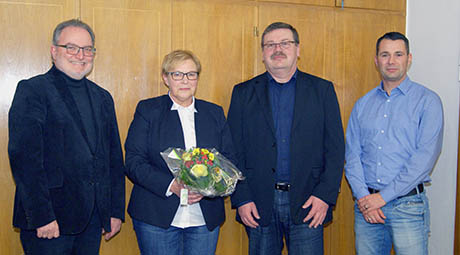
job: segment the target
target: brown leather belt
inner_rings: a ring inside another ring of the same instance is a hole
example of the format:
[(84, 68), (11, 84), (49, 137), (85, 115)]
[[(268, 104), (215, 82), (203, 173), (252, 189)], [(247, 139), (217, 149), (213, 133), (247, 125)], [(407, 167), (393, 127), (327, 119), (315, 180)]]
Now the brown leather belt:
[(275, 183), (275, 188), (276, 190), (285, 191), (289, 191), (290, 187), (290, 184), (289, 183), (285, 183), (281, 182), (279, 183)]
[[(402, 196), (398, 197), (398, 199), (401, 198), (418, 194), (418, 193), (422, 193), (424, 191), (424, 187), (423, 183), (422, 183), (418, 185), (412, 190), (406, 194)], [(371, 194), (377, 193), (380, 191), (375, 189), (369, 188), (368, 189)]]

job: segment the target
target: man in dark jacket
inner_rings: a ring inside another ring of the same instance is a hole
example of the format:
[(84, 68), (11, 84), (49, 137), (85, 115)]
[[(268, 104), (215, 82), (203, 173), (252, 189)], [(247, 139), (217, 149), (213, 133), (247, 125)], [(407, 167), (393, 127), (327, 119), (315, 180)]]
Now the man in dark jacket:
[(92, 69), (95, 52), (93, 30), (86, 24), (77, 20), (69, 20), (58, 25), (54, 31), (51, 52), (53, 66), (47, 73), (19, 82), (9, 114), (9, 142), (8, 149), (11, 167), (16, 186), (13, 222), (14, 226), (20, 228), (20, 238), (26, 254), (99, 254), (101, 233), (105, 233), (105, 239), (108, 240), (118, 232), (124, 219), (125, 191), (124, 167), (116, 117), (112, 97), (108, 92), (85, 77)]
[(341, 180), (344, 161), (344, 139), (339, 107), (332, 83), (300, 71), (296, 68), (300, 50), (298, 33), (290, 24), (276, 22), (267, 27), (262, 36), (262, 55), (267, 72), (236, 86), (233, 91), (228, 117), (240, 169), (247, 179), (239, 183), (232, 197), (232, 206), (238, 210), (237, 219), (245, 225), (249, 239), (249, 254), (281, 254), (284, 237), (290, 255), (316, 255), (323, 254), (323, 224), (332, 220), (332, 207), (336, 202)]

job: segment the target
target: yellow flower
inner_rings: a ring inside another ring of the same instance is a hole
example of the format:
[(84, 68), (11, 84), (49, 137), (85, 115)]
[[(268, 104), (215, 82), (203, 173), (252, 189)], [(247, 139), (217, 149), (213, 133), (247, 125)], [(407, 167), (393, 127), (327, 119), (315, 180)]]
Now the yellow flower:
[(190, 153), (186, 152), (185, 151), (182, 155), (182, 159), (185, 161), (190, 161), (192, 156), (191, 155)]
[(209, 151), (206, 149), (201, 149), (201, 152), (205, 155), (209, 154)]
[(215, 182), (220, 182), (222, 180), (222, 176), (221, 173), (220, 168), (217, 167), (213, 170), (215, 170), (212, 174), (212, 176)]
[(208, 157), (212, 162), (214, 159), (214, 154), (213, 153), (209, 153)]
[(194, 157), (195, 156), (198, 155), (200, 153), (200, 149), (199, 148), (195, 148), (192, 153)]
[(193, 166), (190, 171), (195, 177), (207, 176), (208, 174), (208, 170), (206, 165), (202, 164), (197, 164)]

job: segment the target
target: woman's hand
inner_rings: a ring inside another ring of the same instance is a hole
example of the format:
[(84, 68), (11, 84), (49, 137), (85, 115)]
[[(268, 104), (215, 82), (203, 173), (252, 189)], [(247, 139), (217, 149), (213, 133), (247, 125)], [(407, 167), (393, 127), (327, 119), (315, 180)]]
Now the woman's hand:
[(195, 192), (189, 191), (188, 194), (188, 203), (189, 205), (199, 202), (203, 197), (204, 196), (200, 194)]
[(178, 182), (177, 179), (174, 179), (173, 183), (171, 184), (170, 191), (180, 198), (181, 194), (179, 193), (181, 193), (181, 189), (184, 189), (185, 188), (184, 185)]
[[(180, 198), (181, 196), (181, 189), (186, 189), (184, 185), (178, 182), (177, 179), (174, 179), (173, 183), (171, 184), (170, 191)], [(188, 199), (187, 203), (191, 205), (192, 204), (199, 202), (203, 197), (201, 194), (188, 190)]]

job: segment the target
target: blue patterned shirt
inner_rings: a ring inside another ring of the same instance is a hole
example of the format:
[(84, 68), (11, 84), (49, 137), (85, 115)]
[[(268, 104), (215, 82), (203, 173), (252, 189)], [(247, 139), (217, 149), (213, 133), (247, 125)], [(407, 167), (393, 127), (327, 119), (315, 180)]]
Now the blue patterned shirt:
[(384, 91), (382, 83), (357, 101), (351, 114), (346, 134), (346, 159), (345, 174), (352, 189), (354, 196), (359, 199), (369, 194), (368, 187), (379, 190), (384, 201), (388, 202), (398, 197), (406, 194), (419, 184), (430, 181), (429, 175), (438, 157), (441, 150), (443, 134), (443, 112), (441, 100), (436, 93), (419, 84), (412, 81), (408, 77), (396, 88), (392, 90), (390, 96)]

